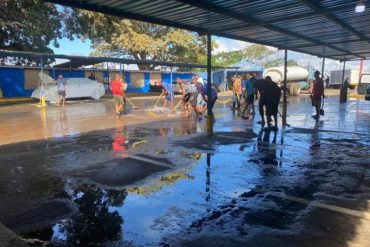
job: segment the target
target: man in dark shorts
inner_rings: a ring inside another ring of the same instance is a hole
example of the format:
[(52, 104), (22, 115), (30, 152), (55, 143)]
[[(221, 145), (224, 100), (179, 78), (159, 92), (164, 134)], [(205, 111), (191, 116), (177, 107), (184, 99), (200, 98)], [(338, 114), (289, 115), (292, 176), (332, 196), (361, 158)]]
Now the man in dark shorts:
[(206, 102), (210, 101), (210, 106), (211, 104), (210, 110), (212, 111), (208, 112), (208, 115), (212, 115), (213, 118), (213, 109), (214, 105), (217, 100), (218, 97), (217, 92), (212, 86), (211, 91), (211, 97), (210, 99), (208, 98), (207, 85), (203, 86), (203, 84), (199, 84), (197, 85), (198, 91), (201, 95), (204, 101)]
[(311, 94), (312, 106), (314, 106), (316, 111), (316, 115), (311, 116), (316, 120), (318, 120), (320, 117), (320, 113), (322, 98), (324, 98), (325, 97), (324, 92), (324, 83), (322, 79), (320, 77), (320, 73), (319, 71), (315, 71), (314, 75), (315, 79), (312, 83)]
[[(271, 77), (267, 76), (265, 79), (261, 79), (256, 81), (255, 86), (259, 93), (259, 110), (262, 120), (258, 122), (264, 126), (265, 123), (264, 118), (265, 114), (267, 119), (267, 126), (266, 130), (274, 130), (274, 131), (278, 130), (277, 124), (277, 120), (278, 108), (280, 100), (281, 94), (281, 89), (276, 83), (271, 80)], [(274, 119), (274, 126), (271, 126), (271, 120), (272, 122), (271, 115)], [(266, 109), (266, 112), (263, 110)]]
[[(270, 76), (266, 76), (265, 81), (266, 79), (266, 89), (267, 93), (266, 102), (266, 106), (267, 124), (268, 124), (267, 128), (276, 131), (278, 130), (277, 123), (278, 108), (279, 106), (281, 94), (281, 88), (273, 81), (272, 80)], [(274, 126), (271, 126), (271, 115), (274, 119)]]

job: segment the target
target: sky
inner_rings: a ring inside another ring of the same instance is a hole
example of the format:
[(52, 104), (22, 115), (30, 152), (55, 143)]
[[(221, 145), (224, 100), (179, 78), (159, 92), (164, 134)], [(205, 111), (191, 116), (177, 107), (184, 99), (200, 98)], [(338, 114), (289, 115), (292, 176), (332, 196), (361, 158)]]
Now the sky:
[[(59, 40), (60, 47), (57, 48), (50, 46), (54, 51), (55, 54), (78, 55), (84, 56), (88, 56), (92, 50), (91, 47), (91, 41), (89, 40), (81, 41), (83, 40), (77, 39), (71, 41), (65, 38)], [(251, 43), (219, 37), (213, 36), (212, 38), (218, 43), (218, 47), (215, 51), (215, 53), (226, 51), (240, 50), (246, 47), (251, 44)], [(322, 63), (322, 59), (315, 56), (299, 53), (292, 51), (288, 51), (288, 59), (293, 59), (297, 61), (299, 65), (305, 67), (309, 64), (313, 66), (316, 69), (321, 70)], [(337, 70), (341, 70), (343, 65), (337, 61), (328, 59), (326, 59), (325, 66), (325, 71)], [(350, 69), (359, 69), (359, 62), (346, 62), (346, 68)], [(370, 71), (370, 62), (365, 63), (365, 71)], [(278, 51), (277, 56), (283, 58), (284, 54), (284, 51)]]

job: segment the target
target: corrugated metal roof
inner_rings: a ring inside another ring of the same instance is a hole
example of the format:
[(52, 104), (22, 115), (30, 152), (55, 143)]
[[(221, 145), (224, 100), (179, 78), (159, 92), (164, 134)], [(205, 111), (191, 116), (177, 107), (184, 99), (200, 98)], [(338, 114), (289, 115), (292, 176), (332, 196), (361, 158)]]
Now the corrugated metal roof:
[(370, 0), (364, 1), (367, 7), (364, 13), (355, 13), (354, 9), (359, 0), (265, 0), (251, 1), (229, 0), (45, 0), (49, 2), (100, 12), (125, 18), (133, 19), (190, 30), (204, 34), (208, 33), (214, 35), (272, 46), (282, 49), (287, 49), (319, 56), (342, 60), (370, 58)]

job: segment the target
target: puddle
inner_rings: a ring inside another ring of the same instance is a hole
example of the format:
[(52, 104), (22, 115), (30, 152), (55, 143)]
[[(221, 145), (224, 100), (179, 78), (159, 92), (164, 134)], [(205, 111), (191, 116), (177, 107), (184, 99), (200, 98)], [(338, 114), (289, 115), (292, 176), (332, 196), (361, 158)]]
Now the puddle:
[[(311, 243), (324, 238), (330, 243), (339, 234), (343, 245), (354, 237), (359, 219), (350, 215), (316, 205), (334, 205), (358, 212), (369, 210), (365, 200), (370, 198), (369, 144), (363, 134), (370, 127), (360, 120), (356, 125), (348, 122), (346, 131), (342, 132), (331, 123), (323, 122), (318, 131), (311, 119), (302, 122), (301, 117), (293, 114), (302, 112), (303, 107), (296, 112), (293, 107), (290, 124), (296, 123), (296, 128), (284, 129), (276, 133), (261, 132), (259, 126), (252, 123), (259, 120), (245, 121), (236, 117), (226, 108), (217, 109), (216, 113), (220, 118), (216, 119), (215, 134), (212, 138), (206, 138), (202, 133), (206, 121), (190, 119), (151, 123), (93, 132), (66, 138), (30, 142), (0, 146), (0, 191), (2, 198), (0, 205), (0, 221), (26, 238), (37, 238), (52, 246), (249, 246), (254, 243), (261, 247), (265, 243), (280, 245), (289, 239), (293, 245), (300, 246), (309, 238)], [(336, 121), (342, 117), (329, 109), (326, 113)], [(341, 231), (334, 226), (344, 221), (348, 222)], [(314, 232), (322, 236), (315, 238)], [(336, 230), (331, 233), (330, 227)]]

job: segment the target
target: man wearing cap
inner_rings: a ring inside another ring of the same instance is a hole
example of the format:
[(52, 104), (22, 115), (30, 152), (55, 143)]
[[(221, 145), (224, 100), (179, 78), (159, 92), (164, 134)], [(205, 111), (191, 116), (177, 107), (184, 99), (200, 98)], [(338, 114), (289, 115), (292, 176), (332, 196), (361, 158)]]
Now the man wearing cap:
[(320, 73), (319, 71), (315, 71), (314, 76), (315, 80), (313, 80), (311, 90), (311, 96), (312, 106), (314, 106), (316, 111), (316, 115), (311, 116), (316, 120), (318, 120), (320, 117), (320, 113), (322, 98), (324, 98), (325, 97), (324, 92), (324, 83), (322, 79), (321, 77), (320, 79)]

